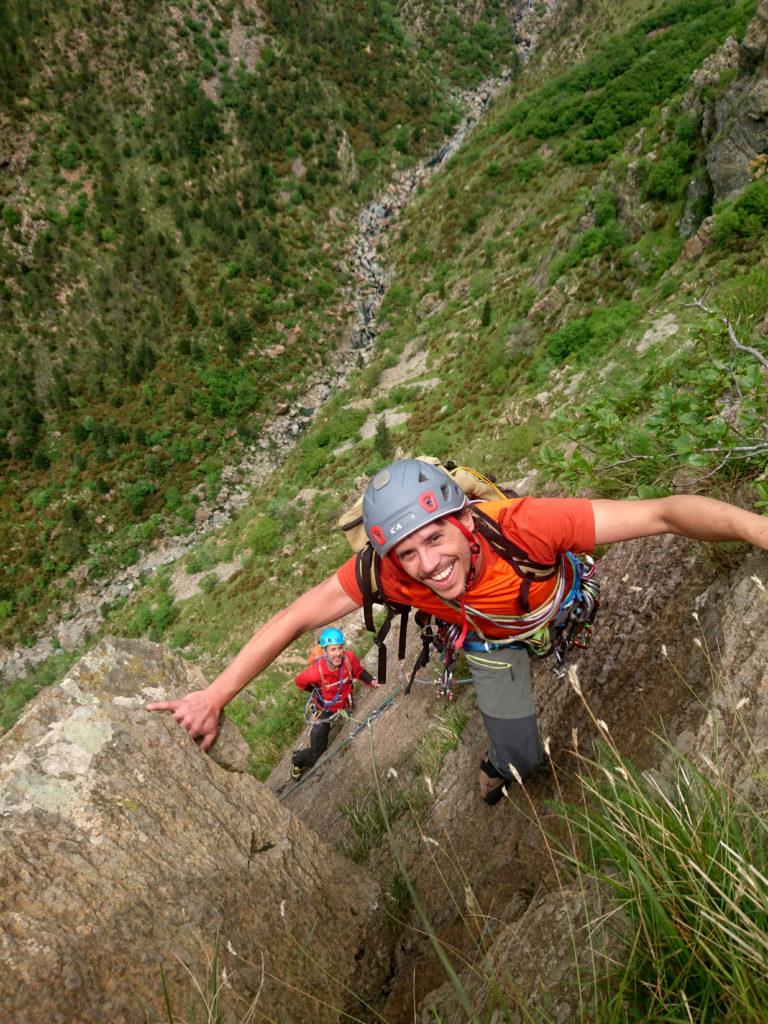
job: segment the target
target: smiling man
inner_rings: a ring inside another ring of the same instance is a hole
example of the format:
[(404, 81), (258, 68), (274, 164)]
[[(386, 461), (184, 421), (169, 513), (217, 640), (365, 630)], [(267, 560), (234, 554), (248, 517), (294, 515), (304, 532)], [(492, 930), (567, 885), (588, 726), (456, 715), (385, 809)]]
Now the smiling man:
[[(487, 803), (497, 803), (503, 784), (512, 777), (511, 765), (524, 780), (536, 770), (542, 755), (531, 685), (528, 651), (556, 617), (573, 583), (574, 565), (565, 552), (589, 552), (597, 545), (669, 532), (705, 541), (740, 540), (768, 550), (768, 519), (713, 499), (694, 495), (632, 501), (544, 498), (521, 498), (469, 504), (463, 491), (443, 469), (417, 459), (402, 459), (384, 468), (370, 482), (363, 500), (363, 526), (379, 561), (381, 589), (387, 601), (411, 605), (458, 627), (455, 645), (466, 652), (490, 744), (480, 768), (480, 792)], [(215, 738), (222, 708), (299, 636), (341, 618), (363, 605), (359, 556), (353, 556), (335, 573), (281, 610), (259, 629), (230, 664), (206, 689), (192, 692), (180, 700), (148, 705), (150, 710), (167, 710), (206, 751)], [(504, 550), (516, 553), (510, 561), (489, 540), (489, 530), (497, 535)]]

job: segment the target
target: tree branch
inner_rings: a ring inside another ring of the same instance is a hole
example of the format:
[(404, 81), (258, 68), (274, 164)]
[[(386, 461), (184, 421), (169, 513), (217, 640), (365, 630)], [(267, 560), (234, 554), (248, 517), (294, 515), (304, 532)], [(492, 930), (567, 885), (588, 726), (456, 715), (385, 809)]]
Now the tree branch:
[(758, 360), (765, 370), (768, 371), (768, 359), (754, 347), (743, 345), (738, 339), (734, 329), (730, 321), (727, 317), (721, 315), (714, 310), (706, 306), (700, 299), (696, 298), (692, 303), (686, 305), (694, 305), (708, 314), (716, 316), (726, 327), (732, 345), (739, 351), (751, 355)]

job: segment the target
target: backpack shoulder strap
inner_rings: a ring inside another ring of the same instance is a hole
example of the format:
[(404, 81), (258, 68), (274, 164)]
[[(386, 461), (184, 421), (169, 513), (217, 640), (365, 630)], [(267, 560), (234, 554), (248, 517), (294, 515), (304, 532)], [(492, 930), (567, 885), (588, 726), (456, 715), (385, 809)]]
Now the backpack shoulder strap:
[(318, 669), (319, 680), (320, 680), (319, 684), (321, 688), (325, 685), (326, 681), (324, 666), (325, 659), (324, 654), (317, 659), (312, 663), (317, 665)]
[[(378, 679), (386, 681), (387, 655), (385, 640), (391, 627), (392, 620), (398, 613), (401, 619), (399, 640), (398, 655), (401, 661), (405, 654), (407, 621), (411, 608), (409, 604), (393, 602), (386, 599), (381, 583), (380, 568), (381, 560), (368, 543), (357, 555), (355, 563), (356, 580), (363, 596), (363, 608), (365, 625), (367, 630), (374, 633), (374, 642), (378, 648)], [(377, 632), (373, 616), (373, 604), (383, 604), (387, 610), (387, 617)]]
[(530, 612), (529, 590), (531, 582), (545, 581), (555, 576), (558, 570), (558, 563), (548, 564), (535, 561), (529, 554), (504, 535), (498, 522), (475, 505), (471, 509), (477, 531), (490, 545), (495, 552), (510, 565), (518, 576), (523, 580), (519, 597), (520, 605), (524, 613)]
[(498, 522), (475, 505), (471, 509), (477, 530), (488, 542), (496, 553), (509, 563), (521, 578), (536, 581), (551, 579), (557, 573), (557, 563), (544, 563), (536, 561), (523, 549), (510, 540), (504, 535)]

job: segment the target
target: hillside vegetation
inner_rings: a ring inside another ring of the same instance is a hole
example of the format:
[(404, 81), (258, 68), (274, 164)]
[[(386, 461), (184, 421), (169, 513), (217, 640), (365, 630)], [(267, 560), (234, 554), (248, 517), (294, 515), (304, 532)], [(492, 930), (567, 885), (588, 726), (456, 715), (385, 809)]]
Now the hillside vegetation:
[[(713, 152), (740, 115), (728, 97), (750, 80), (737, 52), (755, 3), (567, 0), (555, 8), (534, 4), (539, 45), (460, 150), (422, 188), (389, 232), (380, 259), (392, 270), (370, 359), (355, 358), (345, 391), (333, 394), (247, 507), (173, 566), (140, 580), (135, 594), (104, 607), (104, 632), (166, 642), (213, 678), (258, 626), (350, 555), (335, 522), (373, 473), (398, 453), (438, 455), (478, 467), (533, 493), (614, 496), (708, 493), (767, 511), (768, 166), (764, 153), (743, 167), (733, 189), (713, 177)], [(458, 111), (444, 91), (513, 64), (510, 6), (498, 2), (479, 7), (410, 3), (152, 6), (140, 27), (123, 15), (111, 26), (63, 29), (54, 15), (33, 7), (28, 39), (0, 24), (7, 62), (3, 96), (21, 170), (3, 202), (9, 414), (2, 495), (6, 637), (34, 631), (84, 559), (94, 577), (194, 519), (196, 486), (216, 491), (224, 464), (266, 431), (277, 403), (298, 396), (310, 368), (342, 348), (351, 291), (345, 245), (358, 205), (375, 197), (390, 171), (440, 147)], [(468, 791), (485, 741), (466, 686), (455, 705), (439, 707), (424, 690), (379, 719), (374, 731), (382, 778), (374, 783), (365, 733), (286, 800), (290, 808), (378, 880), (393, 936), (383, 1018), (459, 1020), (473, 1019), (426, 947), (432, 920), (480, 1015), (554, 1022), (578, 987), (576, 1021), (765, 1020), (765, 795), (759, 755), (764, 748), (764, 558), (727, 577), (742, 551), (675, 540), (614, 547), (603, 561), (603, 607), (581, 687), (537, 674), (536, 685), (555, 775), (518, 789), (493, 812)], [(309, 636), (288, 650), (226, 709), (250, 743), (252, 775), (281, 791), (306, 700), (290, 679), (305, 662)], [(58, 679), (80, 652), (66, 651), (1, 691), (0, 728), (7, 729), (35, 690)], [(115, 148), (112, 213), (98, 205), (106, 150), (60, 112), (100, 108)], [(130, 75), (114, 61), (141, 44), (148, 54)], [(58, 97), (49, 90), (53, 67), (71, 67)], [(354, 620), (344, 626), (360, 654), (367, 644)], [(518, 965), (537, 981), (529, 1009)], [(80, 202), (83, 216), (41, 216)], [(361, 698), (362, 716), (383, 697), (378, 689)], [(53, 399), (58, 378), (67, 382), (66, 401)], [(549, 931), (534, 913), (549, 908)]]
[(384, 2), (184, 2), (173, 5), (7, 3), (0, 19), (0, 292), (3, 314), (0, 324), (0, 536), (5, 555), (0, 584), (0, 628), (4, 642), (32, 635), (50, 609), (76, 585), (68, 570), (84, 562), (91, 580), (132, 562), (158, 535), (185, 532), (193, 525), (200, 496), (217, 494), (222, 467), (261, 437), (276, 406), (300, 395), (303, 381), (342, 341), (349, 276), (344, 247), (353, 210), (394, 167), (441, 145), (458, 113), (449, 93), (514, 63), (513, 28), (503, 4), (488, 1), (467, 24), (457, 4), (441, 4), (424, 23), (429, 33), (406, 32), (397, 6)]
[[(712, 188), (707, 188), (702, 120), (735, 76), (730, 66), (715, 74), (716, 81), (691, 92), (690, 75), (732, 35), (740, 39), (755, 5), (683, 1), (636, 14), (618, 35), (606, 38), (579, 3), (569, 9), (591, 49), (565, 72), (536, 59), (403, 217), (385, 256), (395, 273), (380, 314), (380, 333), (372, 362), (354, 373), (349, 391), (334, 397), (257, 499), (258, 503), (188, 557), (188, 570), (197, 574), (239, 555), (244, 564), (226, 583), (210, 572), (197, 599), (175, 601), (169, 570), (162, 570), (128, 605), (105, 608), (108, 630), (169, 641), (213, 674), (267, 616), (346, 557), (334, 520), (363, 475), (373, 473), (400, 444), (404, 450), (457, 458), (508, 478), (526, 476), (531, 488), (610, 495), (656, 495), (682, 488), (703, 489), (765, 507), (765, 386), (758, 359), (734, 350), (723, 322), (690, 304), (697, 295), (730, 318), (742, 343), (764, 348), (768, 285), (765, 261), (768, 186), (759, 172), (738, 197), (716, 207), (708, 247), (686, 258), (681, 225), (691, 234), (713, 208)], [(7, 480), (7, 529), (33, 537), (39, 547), (7, 544), (5, 610), (11, 624), (42, 590), (62, 566), (54, 559), (55, 544), (92, 524), (84, 481), (99, 465), (120, 468), (139, 458), (147, 473), (131, 484), (121, 475), (123, 501), (135, 500), (135, 522), (117, 535), (137, 547), (160, 526), (146, 503), (191, 509), (189, 497), (161, 482), (178, 444), (185, 448), (190, 476), (215, 488), (222, 457), (215, 444), (229, 421), (247, 426), (247, 415), (179, 418), (176, 391), (164, 400), (156, 387), (161, 360), (118, 412), (127, 415), (136, 400), (146, 445), (99, 446), (98, 415), (77, 420), (89, 436), (76, 451), (62, 433), (62, 455), (30, 491), (30, 464)], [(300, 701), (283, 687), (284, 667), (275, 667), (259, 685), (259, 700), (231, 710), (252, 735), (257, 773), (264, 775), (300, 722)], [(167, 364), (170, 392), (188, 371), (195, 376), (194, 401), (205, 406), (213, 392), (201, 383), (223, 373), (241, 389), (274, 369), (251, 357), (227, 365), (225, 352), (196, 366), (176, 355)], [(209, 298), (230, 295), (229, 318), (243, 317), (258, 282), (239, 272), (200, 292)], [(11, 719), (21, 701), (71, 660), (63, 655), (6, 696)], [(270, 314), (283, 314), (314, 279), (275, 291)], [(270, 214), (281, 229), (308, 215), (303, 204), (288, 204)], [(198, 346), (226, 331), (187, 323), (182, 339)], [(381, 420), (372, 440), (360, 441), (360, 427), (368, 417)], [(266, 221), (262, 213), (240, 213), (240, 232)], [(304, 305), (292, 319), (306, 333), (312, 310)], [(382, 417), (400, 412), (407, 424), (389, 429)], [(557, 26), (569, 25), (562, 8), (548, 44), (558, 47)], [(211, 249), (207, 243), (197, 255), (210, 269)], [(305, 502), (295, 500), (298, 488), (312, 488)], [(262, 324), (258, 344), (275, 336)], [(400, 362), (417, 369), (389, 375)], [(118, 259), (121, 248), (108, 245), (108, 259)], [(310, 246), (307, 265), (318, 271)], [(371, 92), (359, 93), (362, 111)], [(274, 392), (258, 388), (265, 403)], [(334, 289), (342, 278), (328, 272)]]

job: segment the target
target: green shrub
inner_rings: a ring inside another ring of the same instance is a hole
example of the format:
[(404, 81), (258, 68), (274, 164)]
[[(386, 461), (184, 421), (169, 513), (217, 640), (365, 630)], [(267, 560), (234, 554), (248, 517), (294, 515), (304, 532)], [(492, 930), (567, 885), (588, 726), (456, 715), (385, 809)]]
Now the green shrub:
[(588, 316), (573, 319), (565, 324), (552, 335), (547, 347), (547, 355), (552, 361), (560, 362), (572, 356), (581, 357), (588, 356), (593, 358), (605, 351), (625, 333), (639, 317), (640, 309), (632, 303), (625, 301), (603, 309), (598, 309)]
[(377, 453), (385, 461), (392, 456), (393, 450), (391, 435), (384, 416), (380, 416), (376, 423), (376, 429), (374, 437), (374, 448)]
[(554, 360), (564, 360), (573, 352), (584, 347), (592, 338), (592, 329), (589, 317), (583, 317), (571, 321), (565, 324), (553, 334), (547, 347), (547, 354)]
[(602, 190), (595, 198), (593, 202), (593, 211), (597, 227), (604, 227), (617, 218), (617, 213), (616, 198), (613, 193), (607, 190)]
[(167, 629), (179, 615), (174, 603), (173, 596), (167, 591), (162, 590), (154, 597), (139, 601), (133, 615), (127, 625), (126, 630), (129, 636), (139, 636), (146, 635), (151, 640), (156, 642), (162, 639)]
[(602, 226), (595, 226), (587, 229), (580, 235), (573, 247), (560, 257), (554, 260), (550, 272), (549, 280), (552, 285), (565, 270), (575, 266), (583, 260), (599, 254), (614, 251), (621, 247), (626, 241), (626, 236), (623, 229), (616, 220), (610, 220)]
[(735, 240), (760, 236), (768, 225), (768, 181), (758, 180), (746, 186), (737, 198), (723, 202), (715, 208), (713, 231), (716, 243), (722, 247)]
[(691, 157), (691, 151), (686, 142), (677, 141), (670, 143), (664, 147), (658, 160), (645, 164), (645, 194), (649, 197), (659, 199), (673, 200), (678, 198), (683, 194), (687, 180), (685, 176)]
[(259, 557), (271, 554), (277, 550), (283, 542), (283, 529), (281, 524), (271, 517), (266, 516), (256, 522), (247, 533), (245, 539), (246, 546), (250, 548), (254, 556)]
[(132, 513), (136, 516), (140, 515), (143, 509), (147, 498), (155, 493), (157, 488), (153, 481), (146, 478), (142, 478), (127, 486), (125, 490), (125, 496)]
[(542, 157), (537, 154), (534, 154), (518, 162), (513, 169), (513, 173), (518, 182), (522, 184), (526, 184), (543, 170), (545, 163)]
[(215, 589), (218, 584), (218, 576), (214, 573), (210, 573), (201, 579), (199, 585), (204, 594), (210, 594)]
[(454, 441), (443, 431), (438, 428), (429, 428), (423, 431), (418, 443), (419, 448), (426, 454), (432, 455), (438, 458), (443, 459), (450, 455), (454, 446)]

